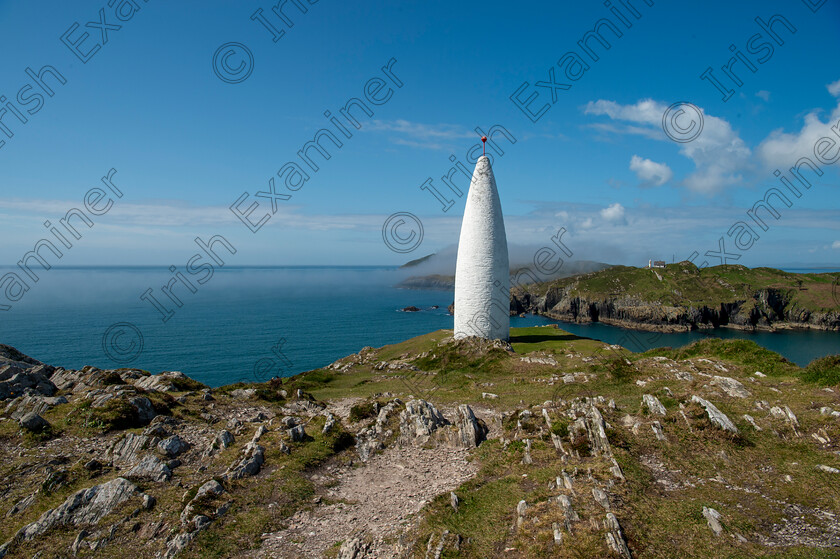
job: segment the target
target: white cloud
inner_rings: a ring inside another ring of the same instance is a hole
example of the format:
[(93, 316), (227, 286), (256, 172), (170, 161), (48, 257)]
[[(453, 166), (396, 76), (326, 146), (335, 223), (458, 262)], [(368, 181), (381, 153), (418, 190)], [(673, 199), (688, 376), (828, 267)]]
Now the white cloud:
[[(703, 120), (702, 133), (692, 141), (679, 144), (680, 153), (694, 162), (696, 171), (686, 177), (682, 183), (688, 190), (707, 195), (713, 195), (729, 187), (742, 183), (742, 172), (749, 168), (750, 150), (726, 120), (709, 115), (700, 109)], [(632, 123), (623, 128), (613, 127), (607, 131), (618, 133), (635, 134), (662, 141), (673, 142), (662, 130), (662, 119), (668, 107), (664, 104), (650, 99), (644, 99), (632, 105), (622, 105), (613, 101), (601, 100), (590, 102), (584, 107), (585, 114), (607, 116), (614, 120)], [(695, 118), (687, 114), (680, 118)]]
[(765, 101), (769, 101), (770, 97), (770, 92), (765, 90), (759, 90), (761, 91), (757, 91), (755, 95), (759, 97)]
[(463, 139), (473, 139), (477, 141), (479, 137), (477, 133), (459, 125), (447, 124), (441, 124), (429, 125), (400, 119), (391, 121), (375, 120), (364, 126), (363, 130), (370, 132), (385, 132), (397, 135), (391, 139), (396, 144), (417, 148), (440, 150), (451, 150), (456, 148), (455, 144), (461, 144)]
[(609, 222), (626, 223), (625, 216), (625, 208), (619, 203), (614, 203), (606, 208), (600, 210), (600, 214), (603, 219)]
[(840, 97), (840, 79), (838, 79), (838, 80), (826, 86), (830, 94), (836, 97)]
[[(823, 122), (819, 117), (819, 111), (815, 110), (805, 116), (803, 126), (798, 132), (786, 133), (781, 129), (774, 130), (763, 140), (756, 150), (765, 165), (770, 169), (781, 168), (792, 164), (801, 157), (806, 157), (814, 158), (814, 146), (818, 139), (825, 136), (834, 136), (829, 127), (840, 120), (840, 100), (833, 110), (827, 122)], [(840, 80), (833, 85), (840, 87)]]
[(655, 162), (649, 159), (642, 158), (637, 155), (633, 155), (630, 164), (630, 170), (635, 172), (639, 179), (643, 181), (643, 185), (651, 185), (660, 186), (671, 180), (673, 176), (673, 172), (667, 164)]
[(836, 249), (840, 250), (840, 240), (836, 240), (838, 241), (834, 241), (831, 246), (832, 249)]

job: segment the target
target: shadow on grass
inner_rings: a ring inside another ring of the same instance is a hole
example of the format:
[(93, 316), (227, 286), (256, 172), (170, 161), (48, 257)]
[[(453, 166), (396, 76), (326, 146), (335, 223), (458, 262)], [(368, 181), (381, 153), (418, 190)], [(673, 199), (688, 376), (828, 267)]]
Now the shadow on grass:
[(510, 344), (534, 344), (552, 341), (565, 341), (586, 340), (590, 340), (591, 338), (582, 337), (567, 333), (563, 334), (553, 335), (510, 335)]

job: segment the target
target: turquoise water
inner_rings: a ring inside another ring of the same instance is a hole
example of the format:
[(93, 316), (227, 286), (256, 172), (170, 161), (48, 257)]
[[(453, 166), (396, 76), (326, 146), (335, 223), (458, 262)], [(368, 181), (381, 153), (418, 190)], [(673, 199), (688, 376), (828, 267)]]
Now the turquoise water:
[[(103, 368), (130, 366), (153, 371), (178, 370), (209, 385), (217, 386), (242, 380), (263, 380), (275, 375), (283, 376), (320, 367), (367, 346), (382, 346), (442, 328), (452, 328), (453, 323), (445, 308), (453, 301), (453, 292), (405, 290), (392, 287), (403, 277), (391, 267), (298, 267), (217, 269), (214, 276), (194, 294), (182, 288), (174, 291), (184, 303), (174, 314), (165, 324), (160, 313), (139, 297), (146, 289), (154, 287), (158, 300), (166, 300), (159, 290), (172, 276), (165, 268), (142, 267), (138, 268), (57, 268), (41, 273), (41, 278), (10, 311), (0, 312), (0, 341), (49, 364), (75, 368), (90, 364)], [(750, 333), (724, 329), (713, 332), (718, 337), (751, 339), (803, 366), (818, 356), (840, 352), (840, 333), (802, 331), (778, 333)], [(572, 333), (622, 345), (634, 351), (668, 345), (678, 347), (703, 337), (701, 333), (657, 334), (631, 331), (599, 324), (583, 325), (564, 323), (560, 326)], [(540, 316), (512, 317), (513, 327), (557, 322)], [(399, 310), (410, 305), (423, 309), (410, 314)], [(114, 323), (131, 323), (131, 327), (122, 327), (106, 332)]]

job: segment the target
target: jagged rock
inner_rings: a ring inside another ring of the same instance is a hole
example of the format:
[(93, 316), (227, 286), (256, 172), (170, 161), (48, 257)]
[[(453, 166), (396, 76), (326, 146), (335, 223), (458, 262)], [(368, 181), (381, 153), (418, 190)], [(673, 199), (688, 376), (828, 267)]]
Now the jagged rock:
[(322, 429), (322, 434), (326, 434), (330, 432), (335, 427), (336, 423), (335, 417), (331, 413), (327, 412), (326, 414), (326, 418), (324, 426)]
[(560, 527), (559, 523), (553, 523), (552, 526), (553, 533), (553, 537), (555, 545), (561, 545), (563, 540), (563, 536)]
[(139, 454), (142, 451), (156, 443), (158, 439), (132, 433), (129, 434), (115, 442), (109, 451), (111, 458), (115, 464), (129, 464), (134, 463), (138, 460)]
[[(217, 480), (209, 480), (199, 487), (194, 497), (186, 505), (180, 515), (180, 520), (183, 526), (195, 521), (196, 505), (207, 498), (214, 498), (224, 493), (224, 488)], [(197, 525), (195, 529), (200, 529)]]
[(194, 500), (200, 499), (208, 495), (215, 497), (220, 495), (224, 492), (224, 488), (218, 481), (214, 480), (209, 480), (202, 485), (198, 490), (194, 498)]
[(188, 448), (188, 444), (176, 434), (161, 441), (157, 444), (157, 448), (161, 453), (170, 457), (175, 457), (179, 455)]
[(530, 439), (526, 439), (525, 444), (526, 444), (522, 460), (522, 464), (529, 465), (533, 464), (532, 458), (530, 453), (531, 449), (531, 443)]
[[(573, 483), (572, 479), (566, 471), (562, 469), (562, 484), (564, 488), (570, 491), (573, 491)], [(558, 476), (558, 480), (557, 484), (559, 488), (560, 485), (560, 479)]]
[(456, 513), (458, 511), (459, 503), (459, 499), (455, 493), (454, 492), (450, 492), (450, 504)]
[(0, 400), (5, 400), (24, 395), (28, 389), (45, 396), (53, 396), (58, 389), (54, 383), (48, 377), (49, 369), (41, 364), (31, 368), (26, 368), (16, 365), (5, 365), (0, 368)]
[(306, 435), (304, 428), (301, 424), (297, 426), (292, 428), (287, 431), (289, 437), (292, 442), (300, 442), (305, 439)]
[(457, 417), (455, 423), (457, 430), (456, 446), (467, 448), (474, 448), (484, 441), (489, 430), (482, 420), (477, 419), (472, 410), (468, 405), (463, 404), (458, 406), (457, 411)]
[(555, 433), (551, 433), (551, 439), (554, 446), (556, 450), (560, 451), (564, 456), (564, 457), (568, 455), (567, 451), (563, 446), (561, 437)]
[(167, 553), (164, 555), (165, 559), (170, 559), (187, 547), (187, 545), (195, 538), (195, 532), (188, 532), (184, 533), (176, 534), (172, 539), (167, 542)]
[(143, 432), (143, 435), (150, 437), (156, 437), (161, 439), (166, 438), (169, 434), (165, 427), (162, 424), (159, 423), (148, 426)]
[(264, 425), (260, 425), (257, 429), (252, 437), (251, 442), (258, 442), (268, 431), (267, 427)]
[(516, 509), (516, 513), (517, 517), (516, 520), (516, 524), (517, 528), (521, 527), (525, 520), (525, 514), (527, 510), (527, 504), (525, 500), (521, 500), (518, 504)]
[(662, 426), (659, 421), (653, 421), (651, 425), (653, 431), (658, 441), (665, 441), (667, 440), (663, 432)]
[(142, 505), (145, 510), (149, 510), (153, 509), (156, 503), (156, 499), (153, 496), (146, 494), (143, 495)]
[(232, 465), (224, 476), (227, 479), (235, 480), (254, 475), (259, 473), (264, 462), (264, 447), (250, 441), (245, 447), (243, 451), (243, 457)]
[(840, 469), (824, 465), (818, 465), (817, 468), (818, 469), (824, 472), (829, 473), (836, 474), (840, 473)]
[(233, 435), (229, 431), (225, 430), (221, 430), (214, 439), (214, 442), (218, 448), (225, 449), (229, 447), (233, 444), (235, 440)]
[(28, 413), (32, 412), (41, 415), (53, 407), (62, 404), (68, 403), (67, 397), (62, 396), (52, 397), (44, 396), (39, 393), (32, 391), (28, 391), (21, 396), (10, 401), (4, 411), (12, 418), (18, 420)]
[(406, 403), (406, 407), (400, 414), (400, 440), (404, 443), (412, 444), (417, 443), (422, 444), (428, 441), (433, 434), (439, 428), (450, 424), (433, 405), (421, 399), (415, 399)]
[(178, 390), (172, 379), (181, 380), (191, 380), (181, 372), (173, 371), (171, 372), (163, 372), (159, 374), (145, 376), (134, 382), (135, 386), (151, 391), (170, 392)]
[(204, 515), (196, 515), (192, 520), (192, 524), (196, 532), (201, 530), (208, 526), (211, 522), (210, 518)]
[(713, 508), (709, 508), (704, 506), (702, 510), (703, 515), (707, 521), (708, 525), (713, 532), (715, 536), (720, 536), (723, 532), (723, 528), (719, 521), (721, 514)]
[(255, 397), (256, 393), (256, 389), (251, 388), (247, 389), (237, 389), (233, 390), (230, 394), (233, 398), (240, 399), (249, 399)]
[(567, 528), (571, 532), (570, 523), (579, 521), (579, 517), (573, 508), (571, 499), (569, 496), (561, 494), (557, 498), (557, 502), (566, 520)]
[(763, 429), (759, 426), (758, 426), (753, 417), (747, 414), (744, 414), (743, 417), (749, 424), (758, 431), (760, 431)]
[(157, 414), (150, 400), (145, 397), (140, 396), (129, 399), (129, 403), (136, 408), (138, 415), (138, 420), (141, 425), (145, 425), (152, 421)]
[(71, 544), (71, 549), (74, 555), (78, 554), (81, 547), (82, 542), (84, 541), (86, 537), (90, 535), (86, 530), (81, 530), (75, 539), (72, 545)]
[(124, 478), (117, 478), (108, 482), (78, 491), (69, 497), (57, 508), (48, 510), (36, 521), (26, 526), (19, 531), (17, 536), (28, 541), (43, 534), (53, 527), (61, 525), (77, 525), (95, 524), (125, 501), (138, 494), (138, 490), (136, 486)]
[(43, 418), (38, 413), (30, 412), (23, 416), (19, 421), (20, 426), (34, 433), (38, 433), (51, 427), (50, 423)]
[(498, 395), (493, 393), (483, 392), (482, 395), (482, 399), (498, 399)]
[(25, 510), (34, 503), (38, 495), (37, 490), (31, 494), (17, 502), (7, 513), (6, 516), (7, 518), (15, 515)]
[(170, 468), (158, 458), (152, 455), (148, 455), (126, 473), (126, 478), (137, 479), (144, 479), (159, 482), (170, 481), (172, 474)]
[(594, 486), (592, 489), (593, 496), (598, 504), (608, 512), (610, 509), (609, 498), (606, 492)]
[(603, 418), (598, 409), (594, 405), (590, 405), (586, 413), (586, 429), (590, 444), (590, 448), (595, 455), (599, 455), (612, 456), (611, 449), (606, 433), (606, 427)]
[(704, 407), (709, 418), (713, 425), (730, 432), (737, 434), (738, 430), (732, 421), (712, 403), (695, 395), (692, 397), (692, 401), (697, 403)]
[(651, 414), (655, 415), (666, 416), (666, 410), (659, 400), (654, 395), (648, 394), (643, 394), (643, 403), (647, 408)]
[(336, 559), (362, 559), (367, 555), (368, 546), (364, 541), (359, 538), (353, 538), (346, 541), (341, 545)]
[(720, 387), (728, 396), (739, 398), (746, 398), (751, 395), (740, 382), (730, 377), (714, 376), (714, 377), (710, 384)]
[(605, 521), (605, 526), (608, 532), (606, 536), (607, 546), (614, 552), (624, 559), (633, 559), (628, 547), (617, 518), (613, 513), (607, 513)]

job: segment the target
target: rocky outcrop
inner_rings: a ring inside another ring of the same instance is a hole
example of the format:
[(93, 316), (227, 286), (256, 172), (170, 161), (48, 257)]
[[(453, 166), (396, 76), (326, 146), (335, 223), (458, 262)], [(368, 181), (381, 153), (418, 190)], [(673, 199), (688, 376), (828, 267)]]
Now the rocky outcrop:
[(738, 429), (731, 420), (712, 403), (695, 395), (692, 397), (692, 401), (697, 403), (704, 407), (709, 419), (713, 425), (730, 432), (734, 434), (738, 434)]
[(407, 401), (404, 409), (400, 414), (400, 441), (409, 444), (422, 444), (429, 441), (434, 432), (439, 428), (450, 424), (437, 409), (434, 405), (420, 399)]
[(666, 410), (659, 400), (655, 396), (648, 394), (643, 394), (643, 403), (651, 414), (653, 415), (666, 416)]
[(158, 458), (152, 455), (148, 455), (126, 473), (127, 478), (139, 480), (147, 480), (155, 482), (165, 482), (171, 479), (172, 473), (169, 467)]
[(226, 479), (234, 480), (255, 475), (259, 473), (264, 463), (264, 455), (265, 451), (264, 447), (252, 441), (245, 446), (242, 457), (233, 464), (223, 476)]
[(455, 445), (465, 448), (473, 448), (477, 446), (486, 439), (487, 434), (489, 430), (482, 420), (477, 419), (472, 410), (468, 405), (462, 404), (458, 406), (455, 424), (457, 428)]
[(0, 367), (0, 401), (18, 397), (28, 393), (34, 393), (44, 396), (53, 396), (58, 389), (48, 376), (52, 373), (51, 368), (44, 365), (36, 365), (24, 368), (16, 364), (8, 364)]
[(48, 429), (52, 426), (42, 417), (36, 413), (30, 412), (22, 417), (19, 421), (21, 427), (35, 433), (39, 433)]
[[(16, 539), (30, 540), (42, 535), (54, 527), (70, 525), (74, 526), (95, 524), (113, 511), (120, 505), (129, 499), (136, 496), (142, 496), (135, 485), (123, 478), (117, 478), (108, 482), (78, 491), (69, 497), (58, 507), (47, 511), (36, 521), (23, 527), (17, 534), (12, 542)], [(4, 547), (8, 549), (11, 545), (9, 541)]]
[(728, 327), (751, 330), (759, 329), (810, 328), (822, 330), (840, 330), (840, 309), (827, 309), (821, 312), (804, 309), (792, 302), (791, 290), (770, 288), (756, 290), (750, 299), (720, 302), (717, 306), (669, 306), (654, 300), (647, 300), (636, 296), (624, 295), (595, 299), (573, 295), (577, 284), (573, 283), (565, 288), (551, 287), (542, 296), (527, 292), (530, 286), (511, 291), (511, 313), (528, 312), (566, 321), (582, 323), (597, 322), (642, 330), (676, 332), (714, 327)]

